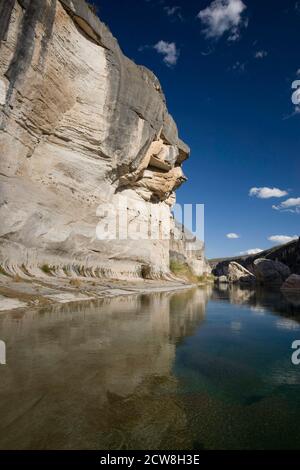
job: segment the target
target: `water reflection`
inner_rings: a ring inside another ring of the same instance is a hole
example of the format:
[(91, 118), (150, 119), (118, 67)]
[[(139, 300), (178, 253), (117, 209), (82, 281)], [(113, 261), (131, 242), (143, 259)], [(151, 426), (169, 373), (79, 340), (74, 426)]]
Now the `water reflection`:
[(300, 367), (295, 367), (291, 361), (291, 344), (296, 338), (300, 339), (300, 310), (294, 302), (290, 302), (280, 292), (242, 289), (237, 286), (222, 286), (222, 289), (215, 289), (206, 310), (206, 322), (196, 335), (179, 348), (176, 353), (175, 372), (181, 386), (182, 405), (184, 409), (195, 449), (300, 449)]
[(251, 289), (234, 285), (223, 284), (214, 289), (212, 296), (212, 300), (224, 300), (228, 299), (232, 304), (239, 305), (245, 305), (250, 306), (251, 310), (259, 314), (263, 314), (267, 310), (293, 319), (296, 321), (300, 322), (300, 295), (292, 292), (282, 292), (277, 289), (271, 289), (253, 288)]
[(177, 343), (187, 336), (192, 335), (204, 319), (206, 306), (210, 292), (196, 289), (181, 293), (136, 296), (102, 300), (96, 303), (70, 304), (24, 313), (11, 313), (0, 317), (1, 338), (7, 342), (7, 367), (0, 369), (1, 378), (0, 387), (0, 447), (25, 449), (68, 448), (122, 449), (131, 448), (183, 448), (190, 445), (184, 413), (180, 409), (180, 401), (176, 393), (177, 382), (172, 372)]
[(7, 344), (7, 365), (0, 368), (0, 449), (174, 449), (287, 448), (300, 446), (300, 432), (296, 426), (300, 421), (300, 368), (295, 368), (290, 361), (290, 344), (300, 333), (300, 307), (278, 292), (249, 290), (223, 285), (221, 289), (194, 289), (181, 292), (122, 297), (15, 313), (1, 314), (0, 319), (0, 337)]

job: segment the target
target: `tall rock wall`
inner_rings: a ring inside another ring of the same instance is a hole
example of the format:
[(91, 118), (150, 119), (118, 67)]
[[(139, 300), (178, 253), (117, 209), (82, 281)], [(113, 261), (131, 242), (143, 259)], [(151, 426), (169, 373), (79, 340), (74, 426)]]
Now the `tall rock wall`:
[(117, 42), (105, 25), (93, 14), (84, 0), (0, 0), (0, 109), (1, 113), (0, 144), (0, 265), (8, 272), (30, 275), (40, 273), (40, 268), (46, 265), (56, 274), (75, 274), (124, 278), (140, 277), (146, 264), (150, 277), (168, 276), (170, 241), (161, 237), (155, 240), (98, 240), (96, 227), (104, 216), (102, 209), (117, 210), (120, 196), (127, 201), (128, 226), (135, 223), (138, 215), (147, 232), (148, 212), (153, 206), (163, 220), (169, 219), (172, 225), (171, 207), (175, 200), (174, 192), (185, 180), (181, 165), (189, 154), (189, 148), (179, 139), (176, 125), (167, 110), (165, 99), (158, 80), (149, 70), (134, 63), (124, 56)]

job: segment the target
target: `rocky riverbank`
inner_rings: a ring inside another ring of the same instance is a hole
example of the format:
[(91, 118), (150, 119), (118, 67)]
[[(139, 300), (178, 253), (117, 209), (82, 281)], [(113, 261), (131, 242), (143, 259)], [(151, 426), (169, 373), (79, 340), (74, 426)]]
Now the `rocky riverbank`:
[(262, 286), (268, 288), (276, 288), (289, 291), (300, 292), (300, 239), (284, 245), (280, 246), (255, 255), (236, 258), (232, 259), (214, 260), (210, 261), (211, 268), (218, 284), (238, 284), (246, 286)]
[(162, 280), (158, 281), (145, 280), (129, 281), (111, 280), (73, 279), (68, 281), (58, 277), (45, 276), (44, 278), (26, 280), (19, 277), (9, 278), (4, 276), (0, 276), (0, 313), (5, 311), (32, 308), (48, 307), (53, 304), (78, 303), (105, 298), (122, 296), (147, 294), (157, 292), (168, 292), (187, 289), (195, 286), (187, 282), (176, 280), (177, 279), (166, 281)]

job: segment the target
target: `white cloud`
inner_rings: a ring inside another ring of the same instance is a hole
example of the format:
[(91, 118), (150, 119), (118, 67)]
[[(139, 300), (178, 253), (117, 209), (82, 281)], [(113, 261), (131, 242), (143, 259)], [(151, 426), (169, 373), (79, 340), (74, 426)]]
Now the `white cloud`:
[(256, 249), (250, 249), (246, 251), (242, 252), (240, 252), (240, 255), (255, 255), (261, 253), (263, 250), (259, 248), (254, 248)]
[(289, 195), (287, 191), (276, 188), (262, 187), (260, 188), (252, 187), (249, 192), (249, 196), (254, 197), (261, 198), (259, 199), (279, 198)]
[(272, 208), (279, 211), (286, 211), (294, 213), (300, 213), (300, 197), (296, 198), (291, 198), (284, 201), (279, 205), (273, 205)]
[(181, 7), (179, 6), (166, 6), (165, 5), (164, 10), (169, 17), (177, 18), (183, 21), (183, 19), (181, 11)]
[(300, 76), (300, 68), (299, 68), (296, 73), (297, 76)]
[(275, 236), (271, 236), (267, 239), (270, 241), (277, 244), (284, 244), (290, 242), (299, 238), (297, 235), (293, 236), (279, 235), (273, 235)]
[(206, 51), (202, 51), (201, 54), (203, 56), (207, 56), (211, 55), (214, 51), (214, 49), (212, 48), (208, 48), (208, 50)]
[(240, 237), (238, 234), (234, 233), (229, 233), (225, 236), (229, 239), (239, 239)]
[(180, 11), (180, 7), (178, 6), (165, 6), (164, 9), (166, 12), (168, 16), (171, 16), (174, 15), (179, 9)]
[(163, 61), (164, 61), (167, 66), (172, 66), (176, 65), (177, 62), (179, 57), (179, 51), (178, 51), (175, 43), (174, 42), (170, 43), (162, 40), (152, 47), (160, 54), (164, 55)]
[(243, 73), (245, 71), (246, 63), (242, 63), (239, 61), (238, 61), (232, 66), (232, 70)]
[(268, 54), (268, 52), (264, 50), (259, 50), (261, 51), (257, 51), (254, 56), (257, 59), (261, 59), (265, 58)]
[(242, 26), (247, 26), (247, 21), (244, 20), (243, 13), (247, 7), (242, 0), (214, 0), (208, 7), (200, 11), (197, 16), (202, 22), (204, 26), (204, 33), (207, 38), (213, 38), (218, 39), (226, 33), (228, 33), (228, 41), (234, 41), (240, 38), (240, 30)]

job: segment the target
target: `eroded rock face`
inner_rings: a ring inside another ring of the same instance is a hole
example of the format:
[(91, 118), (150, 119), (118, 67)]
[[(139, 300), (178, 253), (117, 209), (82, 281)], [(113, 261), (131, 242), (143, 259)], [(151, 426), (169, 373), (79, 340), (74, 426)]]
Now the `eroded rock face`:
[(123, 55), (118, 43), (106, 27), (90, 10), (84, 0), (0, 0), (0, 108), (1, 112), (0, 205), (0, 262), (6, 271), (23, 275), (40, 273), (40, 267), (47, 264), (56, 275), (75, 274), (129, 278), (142, 276), (142, 266), (149, 265), (152, 277), (168, 276), (170, 240), (97, 240), (98, 207), (117, 207), (116, 201), (119, 194), (125, 195), (128, 201), (129, 225), (134, 222), (139, 211), (135, 209), (137, 201), (158, 207), (163, 217), (172, 223), (170, 209), (175, 200), (174, 191), (186, 180), (181, 166), (189, 154), (189, 148), (179, 139), (176, 125), (167, 110), (165, 99), (158, 80), (149, 70), (135, 64)]
[(277, 285), (282, 285), (285, 280), (290, 276), (291, 272), (287, 266), (280, 262), (262, 258), (254, 261), (253, 266), (255, 275), (259, 283), (263, 285), (270, 285), (268, 286)]
[(204, 243), (199, 240), (185, 227), (176, 221), (175, 222), (172, 229), (172, 237), (170, 243), (170, 260), (188, 266), (194, 276), (210, 275), (211, 271), (210, 267), (205, 257)]
[(249, 271), (245, 268), (239, 264), (235, 262), (231, 262), (229, 265), (228, 272), (228, 281), (231, 283), (237, 283), (253, 285), (256, 281), (255, 276)]

